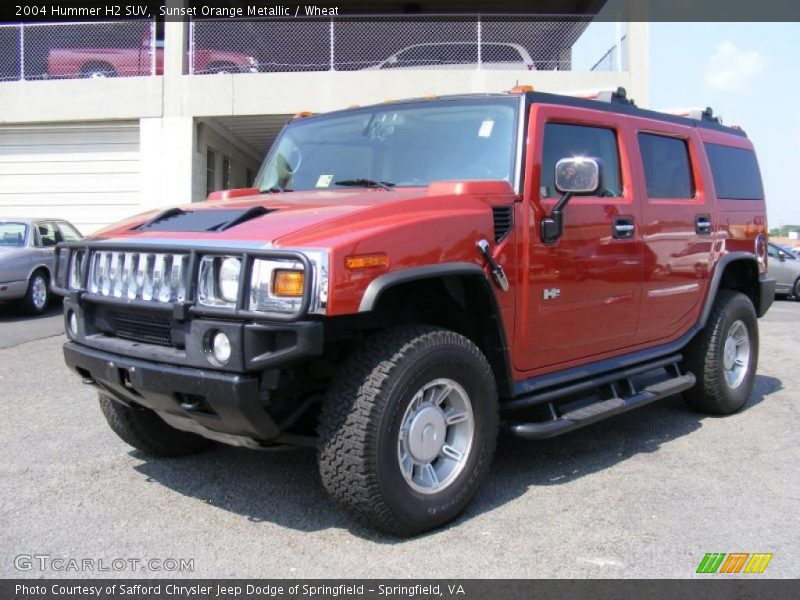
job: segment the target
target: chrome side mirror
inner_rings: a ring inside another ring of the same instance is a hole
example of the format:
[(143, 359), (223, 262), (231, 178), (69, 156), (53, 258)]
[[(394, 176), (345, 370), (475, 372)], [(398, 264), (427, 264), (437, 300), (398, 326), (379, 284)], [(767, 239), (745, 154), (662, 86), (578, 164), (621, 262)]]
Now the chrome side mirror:
[(563, 232), (563, 210), (574, 195), (592, 195), (598, 193), (602, 186), (602, 167), (599, 159), (586, 157), (561, 158), (556, 164), (554, 181), (556, 190), (563, 195), (553, 209), (550, 215), (542, 219), (540, 235), (543, 243), (548, 244), (555, 243), (561, 236)]

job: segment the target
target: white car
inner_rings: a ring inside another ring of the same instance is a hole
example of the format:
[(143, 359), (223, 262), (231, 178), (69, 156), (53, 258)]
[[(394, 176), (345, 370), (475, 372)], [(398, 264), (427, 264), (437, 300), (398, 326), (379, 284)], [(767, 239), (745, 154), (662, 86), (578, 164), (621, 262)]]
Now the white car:
[[(399, 69), (475, 69), (478, 64), (478, 44), (470, 42), (445, 42), (418, 44), (406, 47), (392, 55), (380, 63), (364, 70)], [(531, 71), (536, 70), (533, 60), (525, 48), (518, 44), (510, 43), (482, 43), (480, 47), (480, 58), (481, 68), (488, 69), (526, 70)]]

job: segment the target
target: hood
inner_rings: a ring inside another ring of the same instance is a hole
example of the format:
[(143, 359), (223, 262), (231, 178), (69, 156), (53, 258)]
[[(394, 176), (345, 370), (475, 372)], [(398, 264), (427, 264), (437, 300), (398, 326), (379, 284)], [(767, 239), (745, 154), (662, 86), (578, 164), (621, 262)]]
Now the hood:
[(153, 211), (133, 218), (96, 233), (90, 238), (120, 241), (148, 240), (153, 243), (190, 243), (194, 246), (236, 246), (242, 244), (250, 246), (320, 248), (364, 235), (371, 229), (380, 230), (404, 221), (451, 217), (460, 211), (468, 211), (476, 207), (467, 200), (491, 196), (514, 196), (511, 187), (505, 182), (474, 181), (470, 182), (436, 182), (427, 187), (403, 188), (389, 191), (378, 189), (343, 189), (245, 195), (225, 200), (191, 204), (167, 210)]
[[(227, 200), (188, 204), (165, 210), (150, 211), (96, 232), (89, 239), (122, 240), (138, 239), (159, 240), (193, 240), (200, 245), (204, 242), (245, 242), (279, 246), (282, 239), (293, 234), (325, 224), (333, 224), (353, 214), (406, 201), (427, 195), (425, 187), (398, 191), (389, 191), (368, 189), (295, 192), (250, 195)], [(229, 226), (225, 224), (212, 231), (205, 231), (205, 226), (214, 227), (222, 223), (230, 223), (236, 219), (240, 221)]]

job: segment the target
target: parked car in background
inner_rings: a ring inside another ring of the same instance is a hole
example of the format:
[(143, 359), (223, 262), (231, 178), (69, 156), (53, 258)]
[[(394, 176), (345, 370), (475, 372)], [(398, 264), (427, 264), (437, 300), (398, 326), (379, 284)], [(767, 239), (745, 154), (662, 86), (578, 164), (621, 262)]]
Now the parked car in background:
[[(139, 47), (107, 47), (103, 48), (89, 47), (54, 48), (49, 51), (47, 75), (52, 78), (98, 78), (122, 76), (145, 76), (153, 74), (153, 53), (155, 52), (155, 75), (163, 74), (164, 55), (163, 40), (157, 39), (154, 45), (149, 29), (142, 37)], [(242, 53), (215, 49), (195, 48), (193, 57), (194, 73), (225, 73), (258, 72), (258, 62), (255, 57)]]
[[(478, 45), (471, 42), (449, 42), (447, 43), (430, 43), (413, 45), (405, 48), (390, 56), (382, 62), (365, 70), (396, 69), (472, 69), (479, 62)], [(485, 43), (480, 46), (481, 54), (480, 59), (481, 67), (487, 69), (536, 70), (533, 60), (525, 48), (518, 44), (508, 43)]]
[(768, 246), (769, 264), (769, 273), (776, 278), (776, 295), (794, 296), (795, 300), (800, 300), (800, 258), (793, 253), (791, 249), (779, 246), (770, 242)]
[(67, 221), (47, 219), (13, 219), (0, 220), (0, 300), (5, 301), (9, 300), (19, 302), (24, 310), (32, 314), (39, 314), (45, 311), (49, 303), (50, 295), (50, 285), (54, 268), (55, 245), (59, 243), (79, 241), (82, 237), (79, 231)]

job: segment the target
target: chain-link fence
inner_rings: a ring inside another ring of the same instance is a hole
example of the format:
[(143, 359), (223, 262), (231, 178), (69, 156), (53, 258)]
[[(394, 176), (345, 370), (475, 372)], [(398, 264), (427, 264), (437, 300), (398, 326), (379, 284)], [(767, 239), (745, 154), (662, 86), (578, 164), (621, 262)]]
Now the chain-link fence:
[(154, 36), (155, 24), (150, 21), (127, 21), (119, 22), (47, 24), (0, 25), (0, 81), (31, 80), (54, 78), (113, 77), (143, 76), (155, 74), (160, 71), (163, 58), (161, 44)]
[[(337, 19), (298, 19), (251, 21), (227, 20), (200, 20), (191, 23), (188, 53), (189, 74), (252, 72), (340, 71), (376, 69), (466, 69), (573, 70), (573, 48), (590, 23), (589, 19), (497, 15), (384, 17), (372, 15)], [(159, 75), (163, 67), (163, 39), (152, 21), (98, 23), (0, 25), (0, 81), (30, 80), (52, 78), (112, 77)], [(615, 43), (590, 70), (622, 70), (619, 52), (624, 58), (624, 44)]]
[[(589, 24), (589, 19), (571, 17), (554, 20), (554, 16), (502, 16), (498, 15), (383, 17), (373, 15), (335, 19), (304, 19), (249, 21), (223, 20), (199, 20), (192, 23), (190, 39), (190, 73), (201, 74), (244, 69), (252, 63), (261, 72), (387, 69), (477, 69), (572, 70), (572, 48)], [(616, 65), (608, 63), (609, 70), (616, 70)]]

